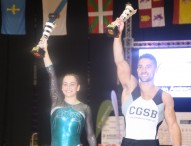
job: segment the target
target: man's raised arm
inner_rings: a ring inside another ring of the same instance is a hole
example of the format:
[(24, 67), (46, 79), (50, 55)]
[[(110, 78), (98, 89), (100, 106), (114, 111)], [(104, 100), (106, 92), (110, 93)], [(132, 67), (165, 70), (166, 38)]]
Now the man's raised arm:
[(131, 88), (134, 88), (137, 83), (137, 82), (134, 76), (131, 75), (131, 68), (127, 61), (125, 60), (124, 56), (124, 52), (122, 44), (122, 32), (124, 28), (124, 23), (121, 19), (117, 18), (113, 23), (118, 26), (119, 32), (119, 36), (115, 38), (114, 39), (113, 45), (114, 59), (117, 69), (118, 78), (119, 78), (121, 85), (122, 83), (123, 89), (128, 87), (128, 90), (131, 90)]

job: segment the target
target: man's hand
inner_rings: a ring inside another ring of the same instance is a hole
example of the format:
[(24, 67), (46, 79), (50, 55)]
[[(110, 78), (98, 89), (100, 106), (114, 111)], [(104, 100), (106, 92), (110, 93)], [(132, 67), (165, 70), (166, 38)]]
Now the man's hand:
[(112, 23), (112, 24), (118, 26), (119, 34), (120, 37), (122, 34), (122, 32), (124, 28), (124, 23), (122, 19), (118, 18), (113, 22)]

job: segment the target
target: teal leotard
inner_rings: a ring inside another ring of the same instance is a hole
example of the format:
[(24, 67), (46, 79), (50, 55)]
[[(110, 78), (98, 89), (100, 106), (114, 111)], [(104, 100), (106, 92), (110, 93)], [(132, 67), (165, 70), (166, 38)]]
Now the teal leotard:
[(83, 116), (80, 112), (75, 110), (71, 107), (67, 107), (65, 108), (57, 108), (53, 113), (51, 116), (51, 124), (52, 142), (52, 146), (75, 146), (80, 145), (80, 136), (82, 129), (84, 126), (85, 121)]

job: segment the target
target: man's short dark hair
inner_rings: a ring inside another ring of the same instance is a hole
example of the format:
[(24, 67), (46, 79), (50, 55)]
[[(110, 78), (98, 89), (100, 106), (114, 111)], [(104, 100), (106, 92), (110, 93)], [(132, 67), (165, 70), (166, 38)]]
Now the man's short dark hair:
[(149, 59), (156, 65), (157, 68), (157, 62), (155, 57), (151, 54), (145, 53), (147, 54), (144, 54), (140, 56), (138, 61), (139, 61), (144, 58)]

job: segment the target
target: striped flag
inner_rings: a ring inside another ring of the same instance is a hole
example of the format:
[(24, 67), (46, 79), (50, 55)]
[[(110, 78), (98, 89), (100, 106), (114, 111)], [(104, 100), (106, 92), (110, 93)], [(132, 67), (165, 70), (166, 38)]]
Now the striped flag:
[(113, 18), (113, 0), (88, 0), (88, 13), (89, 29), (89, 33), (105, 33), (105, 28), (108, 24), (112, 22)]
[[(51, 36), (56, 35), (66, 35), (67, 33), (66, 23), (67, 9), (67, 2), (64, 7), (60, 13), (58, 18), (56, 19), (55, 24), (56, 22), (56, 27), (54, 29), (51, 33)], [(42, 0), (43, 8), (43, 26), (45, 26), (45, 23), (48, 22), (49, 17), (48, 19), (49, 14), (54, 12), (62, 0)]]
[(173, 24), (191, 24), (191, 0), (174, 0), (174, 5), (173, 20)]
[(141, 28), (156, 27), (160, 27), (165, 26), (165, 22), (164, 9), (164, 0), (138, 0), (139, 10), (140, 27)]
[(2, 20), (1, 32), (2, 34), (13, 35), (24, 35), (26, 34), (25, 25), (25, 13), (26, 1), (24, 0), (1, 0), (1, 4)]

